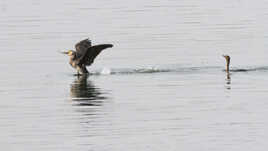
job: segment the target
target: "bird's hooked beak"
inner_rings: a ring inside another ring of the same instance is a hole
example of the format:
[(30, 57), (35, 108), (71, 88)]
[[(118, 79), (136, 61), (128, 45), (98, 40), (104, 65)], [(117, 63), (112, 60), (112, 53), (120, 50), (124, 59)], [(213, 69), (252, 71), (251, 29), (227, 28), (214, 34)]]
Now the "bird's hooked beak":
[(70, 52), (66, 51), (60, 51), (60, 53), (64, 54), (68, 54)]
[(67, 54), (69, 56), (73, 55), (73, 51), (71, 50), (67, 50), (69, 51), (61, 51), (62, 54)]

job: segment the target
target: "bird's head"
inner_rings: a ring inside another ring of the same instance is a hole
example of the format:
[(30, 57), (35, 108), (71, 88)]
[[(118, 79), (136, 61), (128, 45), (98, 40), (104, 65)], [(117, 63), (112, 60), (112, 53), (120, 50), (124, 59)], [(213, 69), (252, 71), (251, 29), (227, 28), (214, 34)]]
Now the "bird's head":
[(69, 51), (64, 51), (61, 53), (66, 54), (69, 56), (73, 56), (75, 53), (75, 51), (71, 50), (67, 50)]
[(228, 64), (230, 61), (230, 56), (228, 55), (222, 55), (226, 60)]

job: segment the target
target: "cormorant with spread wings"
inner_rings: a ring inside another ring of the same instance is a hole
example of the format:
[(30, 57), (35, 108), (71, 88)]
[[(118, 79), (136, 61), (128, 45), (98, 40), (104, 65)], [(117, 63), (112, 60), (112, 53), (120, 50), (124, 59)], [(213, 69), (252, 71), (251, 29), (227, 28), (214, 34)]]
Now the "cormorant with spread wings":
[(101, 44), (92, 46), (91, 42), (89, 39), (85, 39), (76, 44), (75, 47), (76, 51), (73, 50), (69, 50), (65, 52), (62, 53), (67, 54), (70, 58), (69, 62), (71, 66), (77, 70), (78, 74), (85, 74), (89, 73), (87, 69), (86, 70), (86, 66), (90, 66), (94, 61), (94, 60), (99, 54), (104, 49), (113, 47), (113, 45), (111, 44)]

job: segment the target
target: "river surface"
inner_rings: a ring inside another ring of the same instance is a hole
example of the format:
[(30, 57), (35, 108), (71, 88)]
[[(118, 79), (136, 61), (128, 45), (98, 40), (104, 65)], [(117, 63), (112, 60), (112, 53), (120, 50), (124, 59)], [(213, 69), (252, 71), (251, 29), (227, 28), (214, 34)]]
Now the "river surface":
[[(121, 150), (134, 151), (172, 151), (183, 150), (198, 151), (202, 150), (211, 151), (229, 151), (233, 150), (248, 151), (266, 151), (268, 147), (268, 61), (267, 57), (268, 39), (268, 1), (234, 0), (221, 1), (217, 0), (198, 1), (192, 0), (168, 0), (164, 1), (124, 0), (63, 0), (54, 1), (28, 0), (0, 0), (0, 97), (0, 142), (1, 150), (12, 151), (30, 150), (45, 151), (50, 150), (79, 151), (117, 151)], [(114, 47), (103, 51), (97, 58), (92, 66), (88, 68), (90, 75), (77, 77), (68, 63), (68, 57), (58, 52), (65, 50), (74, 49), (74, 44), (86, 38), (90, 38), (94, 44), (111, 43)], [(246, 70), (246, 72), (231, 72), (229, 79), (224, 71), (225, 61), (221, 54), (227, 54), (231, 56), (231, 69), (235, 71)]]

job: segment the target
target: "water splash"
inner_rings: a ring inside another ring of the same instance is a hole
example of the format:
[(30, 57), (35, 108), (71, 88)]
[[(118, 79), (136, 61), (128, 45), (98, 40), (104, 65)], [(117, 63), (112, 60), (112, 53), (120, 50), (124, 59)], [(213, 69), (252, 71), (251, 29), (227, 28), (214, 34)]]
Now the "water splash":
[(100, 73), (102, 75), (109, 75), (113, 72), (110, 71), (112, 70), (108, 68), (103, 68)]

